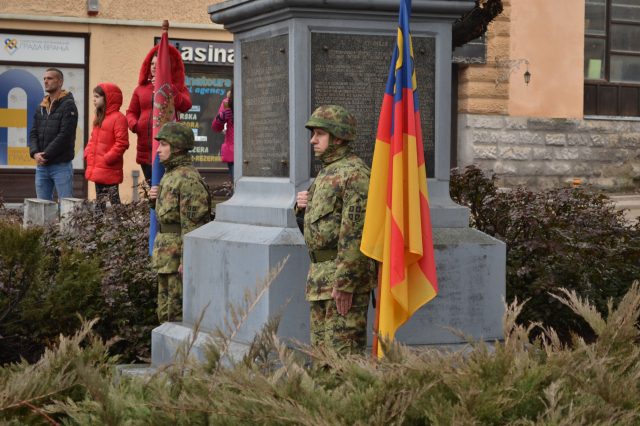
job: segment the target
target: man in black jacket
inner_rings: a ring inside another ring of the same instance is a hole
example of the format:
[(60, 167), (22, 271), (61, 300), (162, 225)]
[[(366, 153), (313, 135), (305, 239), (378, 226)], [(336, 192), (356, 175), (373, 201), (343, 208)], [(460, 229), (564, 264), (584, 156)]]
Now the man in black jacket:
[(37, 108), (34, 115), (34, 119), (29, 141), (30, 155), (38, 164), (36, 171), (36, 190), (38, 198), (53, 201), (54, 186), (60, 198), (73, 198), (73, 168), (72, 161), (75, 155), (76, 130), (78, 119), (78, 112), (72, 93), (62, 89), (63, 75), (61, 71), (52, 67), (45, 72), (44, 79), (45, 90), (48, 94)]

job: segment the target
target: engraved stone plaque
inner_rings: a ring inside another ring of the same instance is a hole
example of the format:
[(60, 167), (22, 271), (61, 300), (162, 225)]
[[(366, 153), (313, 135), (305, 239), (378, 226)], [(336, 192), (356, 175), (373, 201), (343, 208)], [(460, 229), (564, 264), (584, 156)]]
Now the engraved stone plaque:
[(242, 42), (242, 56), (236, 59), (242, 62), (242, 134), (243, 176), (260, 177), (288, 177), (290, 160), (289, 123), (289, 73), (288, 44), (289, 36), (287, 34), (259, 40)]
[[(311, 84), (311, 97), (312, 109), (329, 104), (341, 105), (354, 114), (358, 124), (357, 137), (354, 146), (355, 152), (371, 167), (374, 151), (379, 117), (396, 40), (396, 36), (384, 36), (312, 33)], [(434, 133), (435, 111), (435, 38), (412, 37), (415, 62), (426, 169), (427, 177), (434, 177), (435, 147)], [(311, 175), (315, 177), (322, 166), (320, 162), (312, 157)]]

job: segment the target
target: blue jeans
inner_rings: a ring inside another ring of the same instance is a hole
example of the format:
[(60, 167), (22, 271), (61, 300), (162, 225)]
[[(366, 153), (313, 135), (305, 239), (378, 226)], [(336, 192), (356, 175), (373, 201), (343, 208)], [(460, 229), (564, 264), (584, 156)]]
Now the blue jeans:
[(58, 198), (73, 198), (73, 166), (71, 162), (41, 166), (37, 166), (36, 171), (36, 190), (38, 199), (53, 201), (54, 187), (57, 190)]
[(231, 180), (233, 181), (234, 179), (234, 164), (232, 161), (231, 163), (227, 163), (230, 175)]

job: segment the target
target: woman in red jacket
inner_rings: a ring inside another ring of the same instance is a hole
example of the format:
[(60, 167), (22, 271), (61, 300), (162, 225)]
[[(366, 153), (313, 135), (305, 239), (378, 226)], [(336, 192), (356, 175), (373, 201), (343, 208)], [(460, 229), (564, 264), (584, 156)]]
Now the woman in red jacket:
[[(141, 167), (146, 180), (151, 181), (151, 157), (152, 153), (151, 146), (152, 141), (151, 132), (153, 105), (152, 99), (154, 90), (158, 46), (154, 46), (146, 57), (142, 65), (139, 77), (139, 85), (135, 90), (127, 111), (126, 116), (129, 129), (138, 136), (136, 161)], [(181, 55), (175, 47), (169, 45), (169, 54), (171, 66), (172, 88), (177, 117), (180, 122), (180, 114), (189, 110), (192, 106), (188, 89), (185, 85), (185, 71)]]
[(123, 182), (123, 156), (129, 145), (127, 125), (127, 121), (125, 117), (120, 111), (123, 101), (122, 92), (117, 85), (110, 83), (105, 83), (97, 85), (93, 92), (93, 98), (96, 114), (90, 139), (84, 151), (84, 158), (87, 164), (86, 175), (87, 180), (95, 182), (97, 203), (97, 209), (99, 213), (103, 212), (106, 204), (105, 197), (110, 198), (111, 204), (120, 204), (118, 185)]

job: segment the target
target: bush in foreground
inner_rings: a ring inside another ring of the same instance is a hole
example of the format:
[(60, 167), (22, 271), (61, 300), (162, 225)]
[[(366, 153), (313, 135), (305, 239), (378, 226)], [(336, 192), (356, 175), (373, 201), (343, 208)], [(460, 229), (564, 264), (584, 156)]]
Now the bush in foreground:
[(144, 202), (112, 206), (103, 217), (96, 217), (92, 211), (76, 211), (70, 215), (70, 224), (66, 231), (61, 232), (57, 224), (22, 229), (20, 217), (10, 215), (0, 218), (0, 337), (0, 363), (19, 361), (23, 357), (33, 362), (39, 358), (46, 348), (57, 344), (61, 334), (72, 335), (83, 325), (78, 315), (88, 318), (100, 318), (92, 330), (104, 339), (121, 338), (110, 346), (111, 354), (119, 354), (127, 362), (150, 356), (150, 331), (159, 324), (156, 316), (157, 296), (157, 280), (155, 272), (151, 269), (148, 248), (149, 209)]
[(530, 299), (519, 318), (522, 322), (541, 321), (556, 328), (565, 335), (568, 330), (578, 331), (587, 324), (551, 295), (561, 287), (573, 290), (588, 300), (602, 313), (606, 312), (609, 298), (613, 298), (614, 306), (618, 303), (634, 281), (640, 277), (640, 224), (630, 224), (606, 195), (568, 188), (557, 188), (534, 192), (523, 188), (499, 190), (496, 184), (498, 176), (491, 171), (483, 171), (474, 165), (461, 169), (452, 169), (450, 190), (453, 201), (471, 208), (471, 225), (507, 244), (507, 301)]
[[(148, 378), (114, 377), (114, 359), (107, 357), (110, 345), (94, 335), (88, 322), (73, 338), (62, 338), (56, 349), (48, 350), (36, 365), (24, 363), (0, 369), (0, 424), (131, 425), (462, 425), (480, 424), (545, 425), (640, 424), (640, 350), (634, 341), (638, 335), (636, 323), (640, 310), (640, 290), (635, 283), (615, 310), (609, 302), (607, 318), (603, 318), (592, 305), (572, 291), (563, 290), (563, 297), (555, 298), (586, 321), (597, 335), (595, 343), (588, 345), (578, 337), (571, 348), (563, 345), (553, 329), (537, 325), (523, 326), (516, 323), (523, 306), (515, 302), (508, 306), (503, 321), (505, 342), (496, 342), (494, 351), (484, 343), (468, 340), (473, 351), (445, 352), (429, 349), (412, 350), (397, 344), (385, 344), (385, 357), (379, 364), (368, 357), (338, 357), (333, 351), (301, 345), (294, 352), (276, 338), (277, 320), (271, 321), (257, 334), (248, 354), (235, 362), (224, 356), (228, 343), (256, 299), (247, 296), (243, 309), (237, 310), (227, 333), (217, 332), (206, 348), (208, 362), (198, 362), (189, 355), (192, 341), (179, 346), (175, 362)], [(308, 369), (299, 358), (300, 353), (313, 357), (316, 365)], [(537, 326), (541, 327), (542, 334), (532, 342), (528, 335)], [(265, 285), (253, 292), (258, 298)], [(262, 356), (267, 352), (274, 354), (275, 358)], [(91, 343), (85, 347), (81, 345), (87, 338)]]

